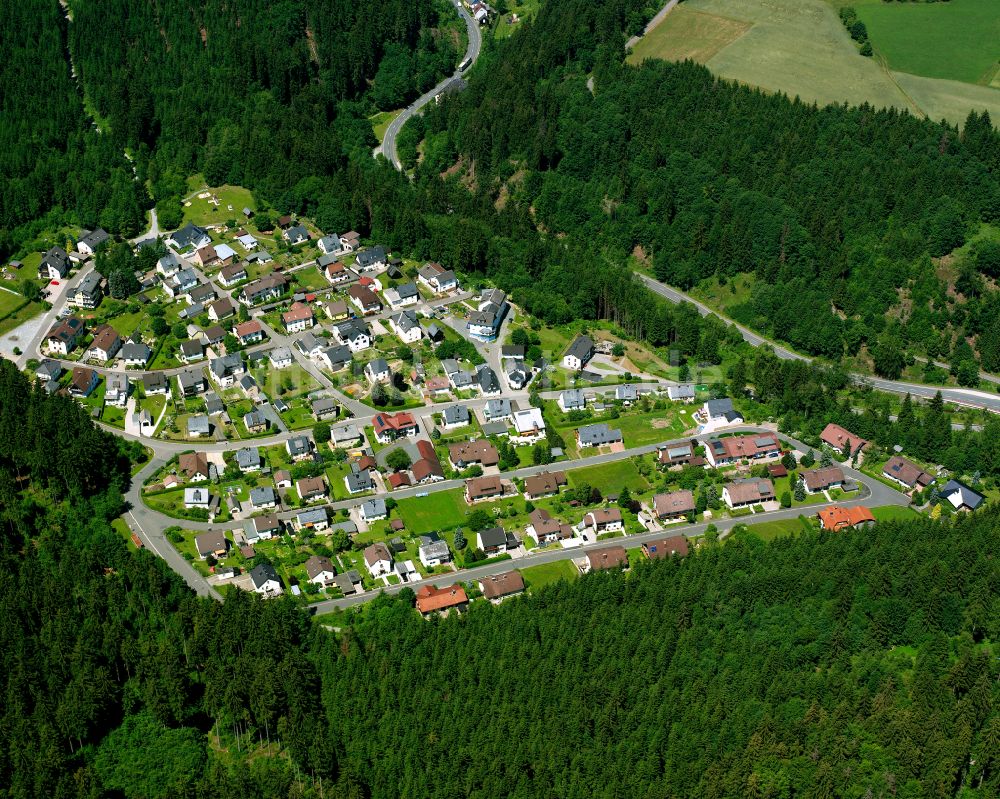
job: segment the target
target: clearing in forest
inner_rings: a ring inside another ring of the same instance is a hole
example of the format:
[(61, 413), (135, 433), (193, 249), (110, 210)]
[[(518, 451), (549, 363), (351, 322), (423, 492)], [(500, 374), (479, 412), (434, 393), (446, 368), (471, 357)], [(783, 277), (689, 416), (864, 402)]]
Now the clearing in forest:
[(752, 25), (748, 22), (693, 10), (685, 6), (678, 6), (669, 13), (665, 20), (637, 43), (628, 59), (629, 63), (639, 63), (648, 58), (678, 61), (690, 59), (700, 63), (705, 63), (718, 52), (744, 34)]

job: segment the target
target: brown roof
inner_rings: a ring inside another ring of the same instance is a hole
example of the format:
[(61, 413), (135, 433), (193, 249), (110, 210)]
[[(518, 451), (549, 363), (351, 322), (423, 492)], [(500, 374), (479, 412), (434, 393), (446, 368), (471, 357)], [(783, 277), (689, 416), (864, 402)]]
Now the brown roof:
[(84, 326), (81, 320), (75, 317), (70, 317), (51, 327), (46, 339), (56, 339), (67, 343), (73, 340), (84, 331)]
[(923, 487), (933, 482), (933, 477), (911, 461), (898, 455), (889, 459), (883, 468), (883, 473), (896, 479), (911, 487), (918, 485)]
[(776, 478), (784, 477), (788, 475), (788, 470), (783, 464), (772, 464), (767, 467), (771, 477)]
[(832, 466), (805, 472), (802, 475), (807, 488), (811, 491), (816, 491), (823, 490), (832, 485), (836, 485), (842, 483), (844, 479), (844, 472), (840, 467)]
[(109, 353), (116, 348), (116, 344), (120, 346), (120, 337), (116, 330), (108, 325), (103, 325), (95, 331), (93, 340), (91, 344), (91, 348), (101, 350)]
[(754, 458), (766, 453), (780, 451), (780, 442), (773, 433), (758, 433), (760, 434), (727, 437), (707, 442), (706, 449), (719, 457), (730, 459)]
[(178, 458), (178, 470), (189, 479), (198, 474), (202, 474), (207, 477), (209, 473), (207, 457), (206, 453), (202, 452), (181, 453)]
[(386, 481), (390, 486), (392, 488), (397, 489), (404, 486), (410, 485), (410, 480), (408, 475), (404, 472), (391, 473), (387, 478)]
[(460, 462), (469, 463), (480, 463), (484, 466), (493, 466), (499, 464), (499, 455), (495, 446), (485, 438), (470, 442), (462, 442), (449, 445), (449, 455), (452, 462), (456, 464)]
[(326, 484), (322, 477), (317, 477), (300, 479), (296, 484), (296, 489), (300, 497), (303, 497), (318, 493), (326, 494)]
[(619, 568), (628, 565), (628, 558), (625, 548), (619, 545), (590, 551), (586, 556), (591, 570), (603, 570)]
[(545, 510), (541, 508), (537, 508), (529, 514), (529, 520), (535, 531), (537, 537), (541, 538), (556, 535), (560, 539), (567, 539), (573, 537), (573, 531), (571, 526), (561, 522), (553, 517)]
[(323, 556), (313, 555), (305, 563), (305, 570), (309, 579), (311, 580), (324, 571), (329, 572), (335, 575), (336, 571), (332, 562), (328, 557)]
[(228, 297), (223, 297), (210, 305), (210, 308), (213, 309), (217, 317), (223, 318), (235, 312), (235, 307)]
[(751, 502), (759, 502), (774, 498), (774, 487), (769, 479), (750, 479), (728, 483), (726, 487), (731, 500), (735, 504), (743, 504)]
[(558, 493), (559, 489), (567, 484), (567, 479), (565, 473), (561, 472), (546, 472), (533, 476), (525, 478), (524, 483), (524, 491), (527, 496), (541, 496)]
[(431, 476), (444, 477), (443, 470), (436, 456), (434, 459), (428, 458), (423, 458), (413, 463), (411, 469), (413, 477), (416, 482), (420, 482)]
[(656, 516), (661, 517), (678, 514), (685, 514), (695, 510), (695, 504), (693, 492), (688, 489), (654, 495), (653, 506)]
[(71, 388), (75, 388), (82, 394), (88, 392), (93, 384), (93, 380), (96, 373), (90, 369), (79, 367), (74, 367), (72, 371)]
[(197, 254), (200, 260), (205, 261), (211, 260), (217, 258), (217, 254), (213, 245), (206, 245), (198, 250)]
[(276, 514), (266, 514), (253, 517), (253, 523), (255, 528), (258, 532), (270, 530), (279, 530), (281, 526), (280, 520)]
[(377, 296), (369, 289), (363, 285), (357, 284), (348, 289), (348, 294), (355, 299), (365, 308), (381, 304)]
[(367, 547), (364, 551), (364, 559), (368, 565), (372, 565), (381, 560), (392, 561), (391, 553), (386, 545), (380, 541)]
[(285, 470), (277, 470), (274, 474), (274, 478), (276, 482), (291, 481), (291, 475), (289, 471)]
[(485, 477), (471, 479), (466, 482), (468, 496), (473, 499), (503, 494), (503, 484), (501, 479), (497, 476), (487, 476)]
[(282, 314), (283, 321), (287, 324), (291, 322), (299, 321), (312, 318), (314, 314), (310, 306), (300, 302), (294, 302), (289, 311)]
[(260, 332), (262, 332), (262, 325), (256, 320), (252, 320), (235, 325), (235, 331), (237, 336), (242, 337)]
[(467, 604), (468, 600), (466, 593), (463, 587), (457, 584), (446, 588), (438, 588), (430, 585), (420, 588), (417, 593), (416, 606), (421, 613), (429, 613)]
[(232, 280), (233, 278), (242, 273), (246, 273), (246, 267), (241, 264), (232, 264), (223, 268), (220, 273), (221, 277), (228, 281)]
[(825, 427), (820, 436), (821, 441), (838, 450), (842, 451), (846, 442), (850, 441), (851, 450), (852, 454), (860, 448), (863, 449), (867, 447), (869, 442), (852, 433), (839, 425), (831, 423)]
[(592, 518), (594, 524), (599, 525), (622, 521), (621, 509), (617, 508), (597, 508), (586, 515)]
[(483, 578), (479, 581), (484, 598), (493, 599), (511, 595), (524, 591), (525, 587), (522, 575), (517, 571), (512, 571)]
[(199, 555), (205, 555), (225, 551), (228, 547), (224, 531), (208, 531), (197, 536), (195, 539), (196, 548)]
[(686, 537), (682, 535), (678, 535), (643, 543), (642, 548), (643, 552), (648, 559), (664, 559), (676, 554), (679, 558), (687, 555), (689, 550), (688, 541)]
[(242, 556), (246, 559), (252, 559), (256, 554), (254, 547), (248, 544), (240, 547), (240, 552)]

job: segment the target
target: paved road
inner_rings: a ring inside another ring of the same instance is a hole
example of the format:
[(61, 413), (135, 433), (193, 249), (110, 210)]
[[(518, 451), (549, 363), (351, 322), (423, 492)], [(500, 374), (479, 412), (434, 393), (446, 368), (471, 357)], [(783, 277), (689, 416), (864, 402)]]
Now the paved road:
[(135, 244), (142, 240), (158, 238), (162, 232), (159, 227), (157, 213), (155, 207), (150, 210), (150, 220), (149, 227), (146, 231), (135, 238), (131, 239), (131, 243)]
[(650, 21), (645, 27), (642, 33), (631, 37), (626, 43), (625, 47), (626, 51), (632, 49), (642, 37), (649, 33), (655, 27), (662, 22), (666, 15), (678, 4), (679, 0), (670, 0), (664, 6)]
[[(398, 170), (402, 169), (396, 146), (396, 139), (404, 124), (424, 106), (433, 100), (453, 78), (461, 77), (462, 71), (456, 71), (453, 76), (446, 78), (428, 92), (424, 94), (408, 107), (401, 112), (388, 126), (382, 143), (375, 153), (382, 152), (394, 167)], [(462, 5), (457, 5), (456, 9), (465, 22), (468, 36), (468, 45), (464, 60), (471, 66), (478, 58), (481, 48), (482, 40), (479, 26)]]
[[(844, 471), (862, 486), (862, 495), (849, 500), (838, 502), (827, 502), (757, 514), (753, 516), (719, 520), (691, 525), (683, 524), (669, 526), (662, 530), (602, 541), (571, 549), (550, 550), (477, 568), (438, 575), (403, 585), (396, 585), (347, 597), (319, 602), (312, 606), (318, 615), (368, 602), (381, 593), (396, 594), (405, 586), (415, 590), (423, 585), (447, 586), (459, 581), (467, 582), (508, 571), (563, 560), (579, 558), (588, 551), (618, 544), (632, 548), (667, 535), (682, 533), (690, 537), (702, 536), (709, 523), (714, 524), (722, 534), (738, 524), (794, 519), (803, 514), (810, 514), (826, 507), (847, 507), (861, 505), (868, 507), (891, 505), (907, 506), (909, 498), (884, 484), (843, 464)], [(787, 441), (800, 450), (808, 449), (805, 444), (781, 435)], [(754, 431), (760, 428), (740, 428), (741, 430)]]
[[(853, 381), (859, 384), (866, 384), (881, 390), (899, 394), (908, 394), (930, 400), (939, 390), (944, 400), (961, 405), (984, 408), (1000, 414), (1000, 395), (993, 395), (979, 390), (917, 384), (900, 381), (893, 381), (868, 375), (851, 374)], [(760, 335), (709, 307), (679, 290), (664, 284), (643, 273), (636, 273), (640, 280), (652, 291), (674, 303), (688, 302), (695, 306), (702, 316), (714, 315), (738, 330), (746, 341), (753, 346), (767, 345), (773, 348), (778, 357), (785, 360), (810, 361), (814, 359), (789, 349)]]

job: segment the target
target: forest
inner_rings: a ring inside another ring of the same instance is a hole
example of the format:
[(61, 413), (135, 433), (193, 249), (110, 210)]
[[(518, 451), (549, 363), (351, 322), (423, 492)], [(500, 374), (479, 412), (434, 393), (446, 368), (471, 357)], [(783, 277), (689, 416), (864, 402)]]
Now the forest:
[(129, 468), (116, 438), (96, 429), (76, 402), (35, 389), (6, 361), (0, 365), (0, 557), (6, 577), (0, 584), (4, 642), (0, 657), (6, 697), (0, 717), (0, 795), (7, 797), (283, 797), (509, 796), (832, 797), (839, 796), (988, 797), (1000, 791), (1000, 673), (994, 645), (1000, 633), (1000, 570), (994, 557), (1000, 513), (996, 508), (943, 523), (922, 518), (850, 533), (807, 534), (766, 544), (744, 533), (679, 560), (638, 563), (629, 575), (604, 573), (555, 584), (497, 607), (482, 602), (463, 616), (426, 622), (413, 611), (413, 592), (377, 599), (363, 610), (319, 626), (289, 600), (264, 601), (234, 589), (224, 603), (197, 597), (156, 556), (130, 551), (109, 522), (120, 513)]

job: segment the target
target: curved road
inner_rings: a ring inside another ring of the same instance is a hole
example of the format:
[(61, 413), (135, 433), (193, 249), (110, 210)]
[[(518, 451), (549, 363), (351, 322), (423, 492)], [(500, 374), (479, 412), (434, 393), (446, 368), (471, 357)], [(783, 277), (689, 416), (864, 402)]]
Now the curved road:
[[(461, 76), (462, 70), (456, 70), (453, 76), (446, 78), (428, 92), (424, 94), (405, 109), (390, 123), (387, 129), (381, 146), (376, 151), (376, 155), (380, 150), (397, 170), (401, 170), (402, 166), (398, 156), (396, 145), (396, 139), (404, 124), (424, 106), (431, 101), (439, 94), (450, 81)], [(456, 5), (456, 9), (465, 22), (468, 36), (468, 45), (464, 60), (468, 62), (466, 69), (476, 61), (480, 53), (482, 40), (479, 26), (462, 5)]]
[[(854, 382), (885, 391), (929, 399), (940, 391), (944, 400), (959, 405), (984, 408), (995, 413), (1000, 413), (1000, 395), (993, 395), (979, 390), (928, 385), (888, 380), (868, 375), (854, 373), (850, 375)], [(756, 347), (766, 345), (770, 346), (778, 357), (785, 360), (813, 361), (811, 357), (803, 355), (765, 338), (677, 289), (664, 284), (645, 274), (636, 272), (639, 279), (653, 292), (676, 304), (687, 302), (693, 305), (703, 317), (712, 315), (738, 330), (746, 342)]]

